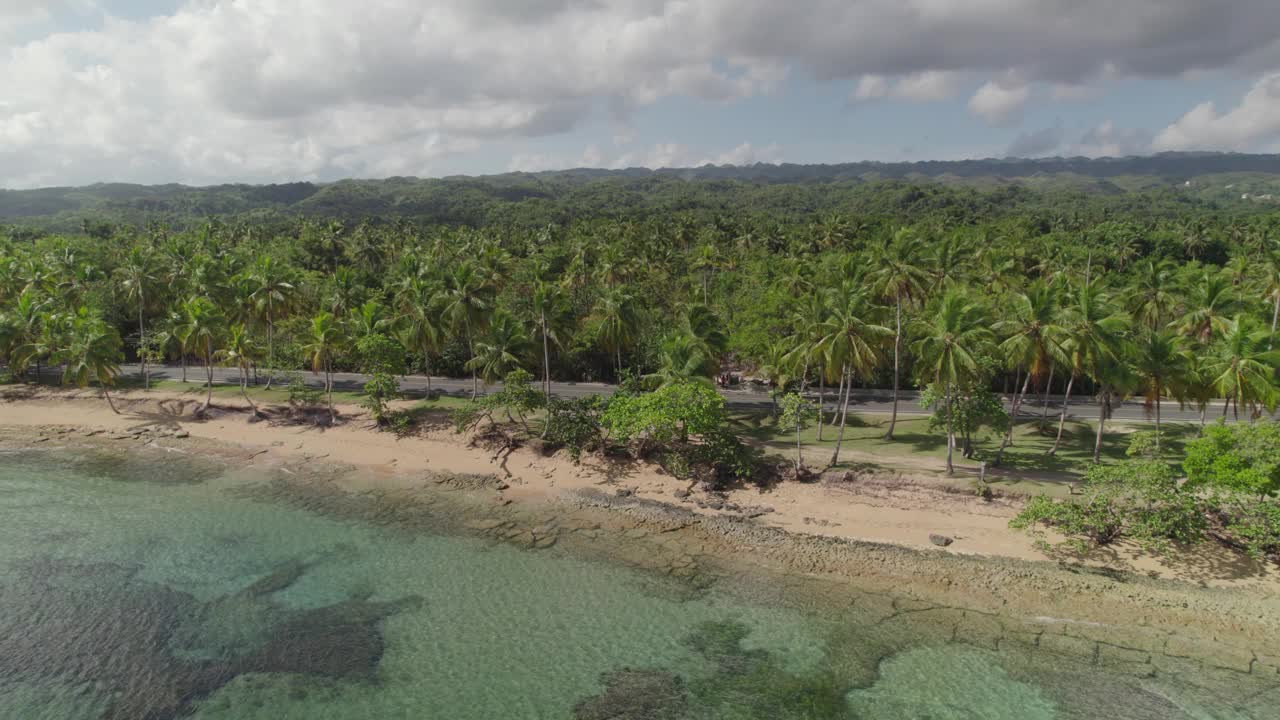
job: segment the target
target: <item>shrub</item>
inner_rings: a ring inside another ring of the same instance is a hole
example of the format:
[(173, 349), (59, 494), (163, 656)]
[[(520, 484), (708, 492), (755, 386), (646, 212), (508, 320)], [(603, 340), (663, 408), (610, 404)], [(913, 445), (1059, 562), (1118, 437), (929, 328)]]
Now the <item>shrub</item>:
[(288, 395), (288, 403), (294, 408), (300, 410), (308, 410), (320, 405), (323, 399), (323, 389), (309, 385), (302, 373), (295, 371), (286, 374), (286, 388)]
[(580, 461), (583, 452), (599, 449), (601, 442), (601, 425), (600, 420), (604, 407), (604, 400), (598, 394), (579, 398), (565, 399), (553, 397), (548, 399), (545, 437), (548, 442), (565, 447), (569, 452), (575, 463)]
[(1153, 431), (1137, 431), (1132, 434), (1126, 453), (1128, 457), (1134, 458), (1153, 459), (1159, 456), (1160, 452), (1157, 441), (1157, 433)]
[(1013, 528), (1033, 530), (1038, 523), (1052, 527), (1067, 537), (1066, 545), (1082, 553), (1090, 547), (1110, 544), (1123, 536), (1134, 540), (1152, 550), (1165, 551), (1170, 542), (1192, 543), (1202, 539), (1207, 525), (1204, 506), (1194, 493), (1180, 486), (1176, 475), (1166, 463), (1143, 460), (1110, 465), (1095, 465), (1087, 472), (1084, 499), (1057, 501), (1043, 495), (1035, 497), (1010, 524)]
[(636, 456), (643, 457), (654, 447), (664, 447), (678, 441), (687, 441), (690, 435), (702, 435), (721, 428), (727, 419), (723, 397), (712, 387), (702, 382), (687, 381), (668, 385), (649, 393), (620, 393), (611, 399), (601, 418), (601, 423), (618, 442), (633, 444)]
[(493, 416), (495, 412), (504, 411), (509, 422), (519, 421), (528, 432), (527, 414), (547, 405), (547, 395), (532, 385), (532, 376), (526, 371), (517, 368), (506, 376), (502, 390), (470, 402), (465, 406), (455, 411), (452, 416), (457, 430), (461, 432), (471, 429), (485, 421), (491, 424), (496, 422)]
[(1227, 425), (1221, 422), (1206, 428), (1204, 436), (1188, 443), (1183, 466), (1192, 485), (1213, 490), (1244, 493), (1259, 498), (1273, 496), (1280, 492), (1280, 424), (1273, 421), (1262, 421), (1256, 423)]
[(404, 352), (402, 347), (389, 337), (380, 333), (372, 333), (357, 340), (356, 349), (361, 371), (371, 376), (364, 386), (364, 398), (360, 404), (366, 408), (379, 426), (386, 426), (390, 420), (388, 406), (389, 401), (400, 397), (399, 381), (396, 376), (404, 373)]
[(1238, 545), (1255, 558), (1280, 555), (1280, 503), (1263, 500), (1239, 493), (1223, 492), (1214, 495), (1214, 515), (1231, 541)]

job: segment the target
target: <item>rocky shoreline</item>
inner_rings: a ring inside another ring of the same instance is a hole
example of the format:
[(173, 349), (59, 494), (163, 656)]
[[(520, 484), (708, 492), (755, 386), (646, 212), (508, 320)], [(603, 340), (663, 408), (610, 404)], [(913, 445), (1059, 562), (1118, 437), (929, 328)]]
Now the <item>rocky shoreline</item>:
[[(912, 642), (937, 642), (937, 638), (993, 650), (1049, 672), (1063, 657), (1127, 677), (1171, 676), (1195, 686), (1257, 694), (1277, 692), (1280, 681), (1280, 598), (1248, 590), (1201, 588), (1192, 584), (1062, 564), (969, 556), (789, 532), (755, 522), (747, 514), (711, 516), (675, 504), (596, 490), (575, 490), (537, 501), (511, 498), (504, 481), (486, 474), (424, 473), (403, 489), (362, 489), (345, 478), (368, 471), (299, 454), (244, 449), (159, 428), (113, 433), (71, 426), (3, 427), (0, 448), (7, 450), (68, 448), (112, 452), (177, 454), (216, 462), (228, 470), (254, 470), (258, 479), (235, 489), (262, 501), (283, 502), (318, 513), (360, 520), (403, 532), (449, 532), (631, 566), (655, 579), (654, 592), (698, 593), (712, 586), (780, 605), (826, 609), (859, 629), (860, 653), (884, 657)], [(867, 639), (883, 636), (881, 647)]]

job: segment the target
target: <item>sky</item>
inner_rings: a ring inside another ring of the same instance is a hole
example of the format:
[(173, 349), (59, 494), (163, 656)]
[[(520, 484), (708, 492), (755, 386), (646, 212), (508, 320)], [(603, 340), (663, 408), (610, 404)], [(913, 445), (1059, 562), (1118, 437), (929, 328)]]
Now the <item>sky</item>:
[(348, 177), (435, 176), (590, 167), (678, 167), (765, 162), (823, 163), (1063, 155), (1110, 156), (1191, 150), (1280, 152), (1280, 2), (1271, 0), (359, 0), (0, 0), (0, 187), (21, 188), (101, 182), (188, 183), (323, 181)]

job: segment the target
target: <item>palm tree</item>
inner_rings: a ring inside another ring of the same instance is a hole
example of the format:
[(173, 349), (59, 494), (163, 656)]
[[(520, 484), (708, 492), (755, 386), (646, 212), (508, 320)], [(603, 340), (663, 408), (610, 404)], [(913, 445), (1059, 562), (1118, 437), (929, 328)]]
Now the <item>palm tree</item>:
[(216, 305), (208, 297), (193, 297), (182, 304), (182, 323), (178, 331), (185, 349), (194, 349), (205, 364), (207, 379), (207, 389), (206, 398), (202, 406), (196, 411), (196, 415), (203, 415), (211, 405), (213, 382), (213, 364), (216, 344), (221, 336), (225, 323), (224, 317)]
[(364, 291), (356, 272), (349, 267), (340, 266), (334, 270), (330, 283), (331, 288), (328, 301), (329, 309), (336, 317), (343, 317), (363, 302)]
[(1239, 303), (1234, 287), (1225, 272), (1205, 272), (1190, 289), (1186, 312), (1179, 323), (1180, 331), (1188, 337), (1203, 345), (1209, 345), (1216, 336), (1220, 336), (1225, 330), (1238, 309)]
[[(493, 303), (493, 289), (473, 263), (465, 261), (456, 266), (447, 276), (440, 300), (442, 316), (455, 332), (464, 334), (470, 356), (476, 357), (475, 334), (483, 329)], [(479, 384), (478, 377), (473, 367), (472, 372), (473, 387), (472, 399), (478, 396)]]
[(41, 359), (48, 354), (50, 349), (45, 342), (46, 337), (45, 328), (48, 321), (48, 302), (39, 300), (35, 291), (28, 286), (22, 290), (17, 299), (11, 318), (14, 327), (13, 354), (15, 373), (23, 373), (34, 362), (36, 374), (35, 382), (40, 382)]
[[(1055, 443), (1047, 454), (1055, 455), (1060, 446), (1074, 382), (1084, 374), (1095, 378), (1105, 387), (1104, 376), (1120, 355), (1122, 336), (1128, 325), (1128, 319), (1117, 312), (1098, 283), (1086, 283), (1081, 286), (1064, 312), (1063, 353), (1070, 373)], [(1103, 401), (1100, 405), (1100, 413), (1105, 414), (1108, 410), (1108, 403)]]
[(440, 351), (441, 341), (444, 335), (444, 330), (437, 307), (438, 292), (435, 286), (415, 276), (400, 292), (400, 302), (403, 311), (397, 320), (400, 331), (400, 338), (405, 347), (422, 353), (427, 381), (427, 392), (431, 392), (431, 369), (432, 356)]
[(718, 371), (721, 358), (727, 349), (729, 341), (728, 335), (724, 331), (724, 322), (706, 305), (696, 303), (687, 307), (683, 315), (684, 332), (697, 344), (702, 354), (707, 358), (711, 376)]
[[(800, 368), (798, 392), (802, 395), (806, 392), (810, 368), (816, 368), (819, 381), (819, 397), (817, 419), (817, 437), (820, 442), (823, 438), (823, 432), (825, 412), (825, 384), (831, 370), (826, 360), (822, 340), (825, 333), (824, 324), (830, 312), (826, 293), (813, 292), (798, 302), (792, 314), (790, 323), (793, 333), (785, 340), (789, 348), (787, 360), (793, 367)], [(839, 412), (839, 393), (835, 413)], [(840, 377), (842, 392), (843, 388), (843, 372)]]
[(961, 290), (953, 288), (945, 291), (937, 307), (931, 315), (917, 323), (918, 340), (914, 343), (914, 350), (923, 368), (932, 376), (935, 383), (941, 383), (946, 404), (947, 430), (947, 473), (954, 474), (953, 455), (955, 440), (953, 413), (953, 389), (962, 383), (976, 378), (980, 371), (978, 358), (990, 347), (994, 338), (987, 313), (981, 305), (967, 298)]
[(701, 274), (702, 285), (703, 305), (708, 304), (710, 278), (719, 265), (719, 255), (714, 245), (708, 242), (700, 246), (690, 261), (690, 269)]
[(267, 383), (265, 387), (270, 388), (274, 379), (274, 330), (277, 312), (286, 311), (291, 307), (294, 299), (295, 288), (289, 267), (278, 263), (272, 256), (264, 255), (257, 258), (253, 267), (248, 276), (252, 290), (251, 298), (267, 329)]
[(65, 366), (63, 377), (64, 382), (73, 382), (81, 388), (87, 387), (92, 380), (98, 383), (104, 398), (113, 412), (119, 414), (108, 391), (119, 374), (119, 362), (121, 358), (121, 340), (117, 331), (99, 317), (90, 313), (87, 308), (81, 307), (74, 318), (68, 346), (60, 354)]
[(1135, 280), (1133, 285), (1126, 294), (1126, 305), (1130, 307), (1136, 324), (1153, 330), (1165, 326), (1177, 304), (1178, 291), (1171, 263), (1166, 260), (1156, 260), (1148, 259), (1137, 267)]
[(1236, 315), (1227, 325), (1222, 337), (1211, 349), (1206, 365), (1206, 370), (1216, 392), (1225, 399), (1223, 411), (1225, 417), (1228, 406), (1234, 403), (1235, 416), (1238, 420), (1240, 404), (1244, 404), (1251, 409), (1251, 418), (1256, 417), (1258, 404), (1273, 411), (1280, 396), (1275, 385), (1276, 370), (1280, 365), (1280, 351), (1265, 349), (1271, 336), (1252, 316)]
[(225, 346), (217, 352), (220, 359), (228, 365), (235, 366), (238, 370), (240, 388), (243, 396), (250, 407), (253, 417), (260, 417), (259, 410), (248, 394), (249, 369), (259, 356), (259, 349), (246, 327), (243, 323), (236, 323), (230, 327)]
[(535, 323), (542, 342), (543, 388), (545, 394), (549, 397), (551, 393), (550, 364), (549, 348), (552, 343), (559, 345), (559, 328), (563, 325), (566, 313), (562, 284), (539, 280), (534, 284), (532, 294), (532, 311), (535, 317)]
[(128, 300), (136, 302), (139, 344), (139, 357), (144, 383), (144, 389), (149, 389), (149, 376), (146, 357), (141, 351), (141, 346), (145, 333), (144, 315), (146, 302), (146, 294), (148, 287), (157, 281), (154, 268), (155, 264), (150, 251), (142, 247), (134, 247), (120, 266), (116, 268), (115, 275)]
[(1156, 448), (1158, 452), (1161, 444), (1161, 399), (1171, 391), (1179, 394), (1191, 371), (1191, 353), (1185, 346), (1183, 337), (1168, 329), (1158, 330), (1148, 328), (1137, 335), (1131, 349), (1133, 369), (1139, 384), (1140, 391), (1145, 400), (1148, 413), (1154, 408), (1156, 431)]
[(1274, 348), (1274, 339), (1277, 329), (1277, 323), (1280, 319), (1280, 250), (1273, 249), (1267, 253), (1263, 269), (1262, 286), (1264, 298), (1272, 305), (1272, 315), (1270, 327), (1272, 337), (1268, 343), (1268, 349)]
[(381, 333), (389, 327), (394, 321), (385, 306), (377, 300), (368, 300), (351, 312), (348, 321), (347, 334), (353, 342), (371, 335)]
[(892, 335), (892, 331), (872, 321), (876, 310), (864, 285), (855, 281), (847, 281), (829, 296), (830, 315), (822, 326), (823, 339), (820, 344), (829, 367), (840, 367), (844, 385), (839, 434), (830, 465), (837, 464), (846, 425), (848, 407), (854, 376), (870, 376), (879, 362), (879, 349), (884, 340)]
[(715, 360), (706, 354), (705, 349), (698, 339), (685, 332), (676, 332), (665, 338), (659, 347), (659, 369), (645, 379), (655, 382), (661, 387), (688, 381), (710, 382), (710, 378), (715, 374)]
[(634, 305), (634, 298), (621, 287), (606, 288), (595, 305), (593, 316), (598, 328), (597, 335), (601, 346), (615, 357), (617, 371), (620, 377), (623, 369), (621, 355), (623, 350), (630, 348), (634, 342), (639, 323), (639, 315)]
[(1062, 343), (1063, 331), (1058, 291), (1053, 285), (1042, 280), (1036, 280), (1023, 292), (1015, 294), (1010, 301), (1011, 306), (1008, 318), (997, 323), (994, 328), (997, 334), (1006, 338), (997, 348), (1015, 369), (1025, 372), (1021, 392), (1015, 385), (1009, 426), (993, 464), (1000, 466), (1006, 448), (1011, 443), (1019, 409), (1030, 386), (1037, 386), (1051, 375), (1056, 360), (1062, 356)]
[(343, 328), (331, 312), (321, 312), (312, 319), (309, 336), (303, 350), (311, 359), (313, 373), (324, 373), (324, 389), (326, 394), (331, 424), (336, 421), (336, 412), (333, 402), (333, 383), (332, 378), (334, 357), (344, 344)]
[(522, 357), (526, 356), (530, 348), (530, 342), (521, 324), (510, 313), (500, 310), (495, 314), (488, 330), (474, 345), (474, 356), (466, 363), (465, 368), (479, 374), (487, 385), (503, 378), (510, 372), (520, 367)]
[(921, 299), (929, 280), (928, 271), (921, 262), (919, 256), (920, 244), (911, 232), (905, 229), (898, 231), (893, 241), (876, 259), (876, 269), (872, 271), (871, 278), (880, 297), (893, 303), (895, 308), (893, 407), (889, 426), (885, 438), (893, 440), (897, 418), (900, 387), (901, 349), (903, 338), (903, 315), (904, 305), (913, 305)]

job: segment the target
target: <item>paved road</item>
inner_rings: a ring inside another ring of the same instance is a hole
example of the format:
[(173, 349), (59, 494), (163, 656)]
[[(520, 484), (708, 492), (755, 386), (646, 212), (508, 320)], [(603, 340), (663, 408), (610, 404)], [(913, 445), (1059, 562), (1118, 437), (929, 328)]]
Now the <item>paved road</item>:
[[(429, 385), (432, 390), (456, 397), (470, 397), (472, 382), (466, 379), (414, 376), (407, 376), (401, 380), (401, 388), (408, 395), (424, 395)], [(738, 409), (763, 409), (772, 406), (768, 393), (764, 388), (748, 386), (720, 390), (729, 406)], [(889, 413), (892, 409), (892, 392), (881, 390), (853, 390), (850, 407), (861, 413)], [(569, 398), (612, 393), (615, 386), (599, 383), (552, 382), (552, 393), (560, 397)], [(1191, 408), (1183, 409), (1176, 402), (1166, 401), (1162, 405), (1162, 419), (1166, 421), (1199, 422), (1199, 411)], [(1072, 397), (1068, 417), (1088, 419), (1097, 418), (1099, 407), (1092, 397)], [(903, 391), (898, 414), (908, 416), (930, 415), (932, 410), (919, 404), (917, 391)], [(1130, 400), (1116, 409), (1112, 417), (1121, 420), (1146, 420), (1148, 414), (1143, 402)], [(353, 373), (334, 373), (335, 389), (359, 391), (365, 382), (365, 376)], [(1019, 417), (1036, 417), (1044, 411), (1040, 398), (1029, 398), (1020, 407)], [(150, 371), (153, 378), (181, 380), (181, 368), (171, 366), (159, 367), (151, 366)], [(215, 383), (238, 384), (237, 370), (218, 366), (214, 371)], [(188, 367), (188, 381), (203, 382), (206, 370), (201, 367)], [(1049, 415), (1054, 416), (1061, 410), (1062, 396), (1052, 394), (1049, 398)], [(1214, 401), (1208, 415), (1211, 420), (1221, 416), (1222, 401)], [(139, 365), (126, 365), (121, 368), (126, 375), (141, 377)], [(304, 377), (309, 384), (320, 386), (323, 381), (322, 376), (304, 372)], [(835, 390), (827, 390), (827, 408), (835, 408)], [(491, 385), (490, 390), (500, 389)]]

